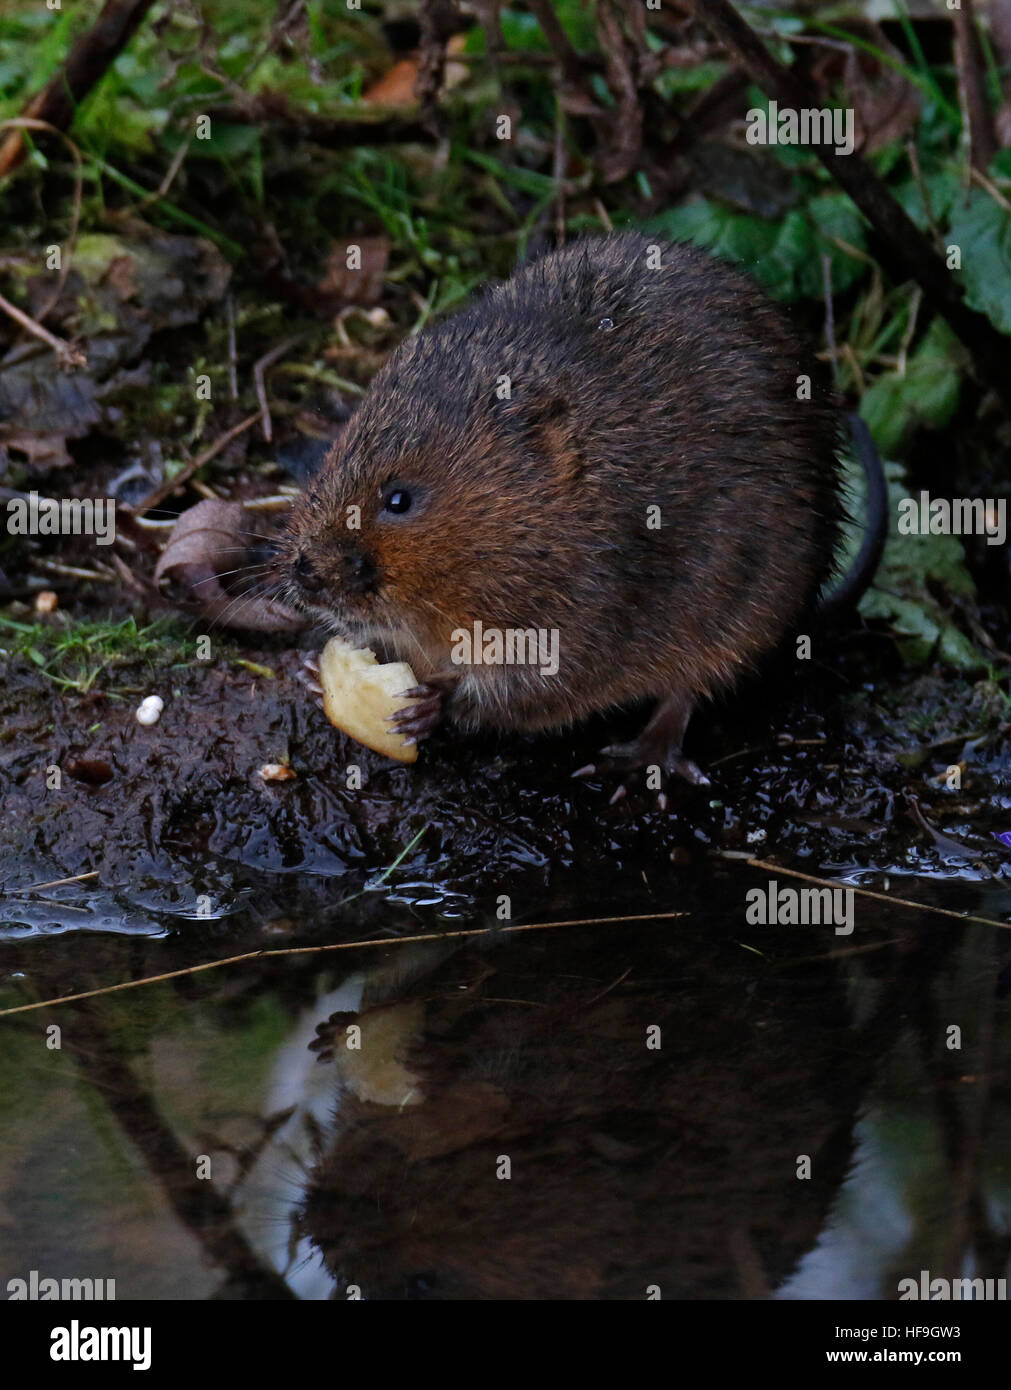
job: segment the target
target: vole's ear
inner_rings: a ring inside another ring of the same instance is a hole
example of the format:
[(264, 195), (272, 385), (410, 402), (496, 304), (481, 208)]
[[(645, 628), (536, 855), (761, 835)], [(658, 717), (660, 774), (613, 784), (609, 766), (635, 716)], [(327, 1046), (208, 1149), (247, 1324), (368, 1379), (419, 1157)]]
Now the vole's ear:
[(524, 413), (530, 445), (550, 464), (554, 476), (575, 482), (582, 474), (587, 463), (579, 443), (569, 402), (561, 390), (543, 394), (527, 405)]

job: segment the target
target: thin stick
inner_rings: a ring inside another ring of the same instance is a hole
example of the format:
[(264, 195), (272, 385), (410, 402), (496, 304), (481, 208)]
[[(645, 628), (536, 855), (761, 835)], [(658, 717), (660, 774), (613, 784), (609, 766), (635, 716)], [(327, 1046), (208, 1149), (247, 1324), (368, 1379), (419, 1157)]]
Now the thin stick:
[(27, 331), (42, 341), (54, 351), (63, 367), (74, 367), (86, 365), (87, 358), (81, 349), (68, 341), (54, 335), (40, 323), (30, 317), (0, 294), (0, 309)]
[(260, 416), (265, 442), (272, 442), (272, 422), (264, 382), (264, 371), (292, 347), (303, 339), (306, 335), (300, 334), (286, 340), (262, 357), (254, 364), (253, 373), (257, 398), (260, 405)]
[(832, 369), (834, 381), (838, 387), (839, 369), (838, 352), (835, 333), (834, 311), (831, 270), (831, 257), (827, 254), (822, 254), (823, 286), (825, 309), (825, 328), (826, 338)]
[(564, 246), (566, 237), (565, 182), (566, 155), (565, 132), (565, 116), (560, 99), (556, 97), (555, 128), (555, 138), (553, 160), (553, 175), (556, 187), (555, 226), (556, 246)]
[[(847, 890), (889, 905), (910, 908), (918, 911), (952, 918), (962, 922), (972, 922), (1011, 931), (1011, 924), (996, 919), (977, 916), (897, 897), (893, 895), (846, 884)], [(749, 857), (742, 860), (747, 866), (807, 881), (823, 888), (840, 889), (840, 882), (827, 880), (779, 865)], [(737, 854), (722, 854), (717, 857), (736, 860)]]
[(135, 520), (143, 516), (149, 510), (157, 506), (237, 437), (256, 423), (261, 416), (257, 413), (247, 417), (220, 436), (205, 450), (189, 463), (172, 478), (161, 485), (150, 494), (131, 512)]
[(1011, 203), (982, 171), (972, 166), (970, 170), (970, 180), (981, 187), (1006, 211), (1011, 212)]
[(226, 311), (228, 330), (228, 355), (229, 387), (231, 399), (235, 402), (238, 398), (236, 333), (235, 326), (234, 303), (230, 292), (226, 297)]
[(76, 249), (83, 198), (83, 166), (81, 153), (76, 144), (62, 131), (48, 121), (26, 117), (17, 117), (0, 122), (0, 131), (6, 128), (37, 130), (53, 134), (59, 137), (70, 151), (75, 164), (75, 179), (68, 250), (66, 257), (61, 256), (61, 268), (53, 294), (36, 316), (36, 322), (41, 324), (58, 301), (70, 269)]
[(667, 912), (592, 919), (574, 919), (569, 921), (510, 925), (499, 928), (488, 928), (426, 933), (391, 939), (376, 939), (297, 948), (278, 948), (249, 952), (228, 958), (206, 962), (157, 975), (7, 1009), (0, 1011), (0, 1018), (152, 984), (251, 960), (380, 947), (396, 947), (430, 941), (439, 941), (578, 926), (593, 926), (640, 921), (654, 921), (688, 917), (688, 912)]
[(29, 893), (80, 882), (98, 877), (98, 871), (90, 871), (66, 878), (36, 884), (17, 890), (21, 894)]
[(992, 113), (987, 99), (983, 57), (971, 0), (962, 0), (951, 16), (954, 29), (954, 43), (959, 100), (963, 121), (963, 136), (967, 142), (970, 167), (984, 172), (991, 162), (998, 149)]

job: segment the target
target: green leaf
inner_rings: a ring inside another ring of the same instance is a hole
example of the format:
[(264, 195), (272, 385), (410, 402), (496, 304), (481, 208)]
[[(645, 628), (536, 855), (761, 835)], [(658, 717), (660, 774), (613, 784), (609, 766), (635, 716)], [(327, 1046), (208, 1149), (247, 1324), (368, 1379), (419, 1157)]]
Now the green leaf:
[(861, 600), (860, 611), (864, 617), (886, 620), (898, 638), (903, 658), (917, 665), (936, 658), (956, 669), (969, 672), (983, 668), (987, 661), (956, 624), (950, 612), (934, 594), (939, 588), (955, 599), (972, 600), (976, 590), (966, 566), (960, 538), (946, 535), (909, 535), (899, 533), (896, 523), (899, 502), (911, 495), (900, 464), (886, 463), (891, 524), (882, 562), (874, 585)]
[(949, 423), (959, 404), (962, 375), (966, 366), (966, 353), (945, 322), (939, 318), (934, 320), (919, 346), (908, 361), (905, 375), (895, 371), (885, 373), (874, 382), (861, 401), (860, 412), (871, 430), (881, 455), (894, 456), (901, 453), (910, 436), (919, 427), (938, 429)]
[(897, 199), (910, 218), (923, 230), (929, 230), (930, 224), (924, 202), (924, 193), (935, 223), (946, 223), (961, 186), (959, 175), (955, 168), (946, 167), (923, 176), (922, 183), (913, 177), (893, 190)]
[(812, 196), (804, 209), (791, 210), (781, 221), (771, 221), (751, 214), (734, 212), (721, 204), (703, 198), (663, 212), (646, 224), (646, 230), (702, 246), (753, 273), (775, 297), (788, 301), (822, 298), (824, 279), (822, 256), (829, 256), (833, 288), (838, 292), (850, 287), (866, 270), (861, 259), (837, 244), (838, 239), (862, 250), (865, 238), (862, 218), (845, 194), (834, 192)]
[(950, 243), (961, 249), (961, 274), (968, 304), (986, 314), (997, 329), (1011, 335), (1011, 215), (983, 190), (973, 190), (967, 200), (957, 204), (953, 210), (948, 237)]

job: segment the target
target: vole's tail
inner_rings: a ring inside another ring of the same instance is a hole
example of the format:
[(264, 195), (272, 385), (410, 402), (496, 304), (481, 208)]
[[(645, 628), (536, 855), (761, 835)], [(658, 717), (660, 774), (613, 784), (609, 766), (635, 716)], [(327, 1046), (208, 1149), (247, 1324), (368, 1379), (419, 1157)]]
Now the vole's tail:
[(887, 489), (883, 467), (868, 426), (857, 413), (848, 413), (847, 418), (856, 455), (861, 465), (866, 481), (866, 514), (863, 538), (859, 552), (849, 569), (819, 602), (818, 609), (823, 616), (835, 618), (856, 605), (872, 581), (879, 564), (887, 536), (889, 515)]

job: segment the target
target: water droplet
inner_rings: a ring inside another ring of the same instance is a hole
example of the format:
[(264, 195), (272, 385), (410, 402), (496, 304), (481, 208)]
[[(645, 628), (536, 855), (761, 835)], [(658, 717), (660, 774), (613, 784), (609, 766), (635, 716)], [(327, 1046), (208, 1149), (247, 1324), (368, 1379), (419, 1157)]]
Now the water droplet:
[(598, 324), (598, 329), (605, 331), (611, 331), (614, 327), (614, 322), (612, 318), (608, 317), (603, 317)]

